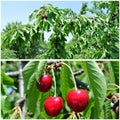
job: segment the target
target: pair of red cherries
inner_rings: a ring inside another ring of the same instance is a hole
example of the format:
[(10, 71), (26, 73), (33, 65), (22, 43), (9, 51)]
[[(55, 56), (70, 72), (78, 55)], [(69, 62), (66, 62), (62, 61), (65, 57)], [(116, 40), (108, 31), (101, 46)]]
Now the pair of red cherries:
[[(76, 112), (80, 112), (84, 110), (87, 106), (89, 101), (89, 97), (87, 92), (85, 90), (81, 89), (76, 89), (78, 90), (70, 90), (67, 95), (66, 100), (68, 105), (72, 110)], [(49, 116), (54, 117), (58, 115), (61, 111), (63, 106), (63, 101), (61, 97), (57, 96), (50, 96), (45, 100), (44, 105), (44, 107), (46, 112)], [(37, 81), (37, 87), (41, 92), (45, 92), (49, 91), (52, 85), (52, 78), (49, 74), (45, 74), (41, 76), (39, 80), (39, 84)]]

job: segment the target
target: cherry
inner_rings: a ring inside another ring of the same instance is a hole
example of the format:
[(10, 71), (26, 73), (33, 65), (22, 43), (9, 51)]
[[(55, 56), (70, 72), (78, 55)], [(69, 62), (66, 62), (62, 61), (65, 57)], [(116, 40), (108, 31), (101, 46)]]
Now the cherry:
[(42, 75), (39, 80), (40, 84), (38, 82), (36, 83), (37, 87), (41, 92), (45, 92), (49, 91), (52, 85), (52, 79), (50, 75), (48, 74), (44, 74), (46, 75)]
[(112, 94), (111, 93), (107, 95), (107, 98), (110, 99), (112, 98)]
[(71, 19), (70, 21), (70, 25), (73, 26), (74, 23)]
[(68, 106), (74, 111), (76, 112), (80, 112), (84, 110), (87, 106), (89, 101), (89, 97), (87, 92), (86, 91), (82, 89), (77, 89), (79, 90), (70, 90), (67, 95), (67, 98), (66, 96)]
[(42, 13), (38, 14), (43, 18), (41, 19), (47, 19), (47, 16)]
[(63, 105), (63, 101), (61, 97), (55, 96), (57, 97), (50, 96), (45, 100), (44, 105), (44, 107), (47, 114), (52, 117), (56, 116), (61, 112)]

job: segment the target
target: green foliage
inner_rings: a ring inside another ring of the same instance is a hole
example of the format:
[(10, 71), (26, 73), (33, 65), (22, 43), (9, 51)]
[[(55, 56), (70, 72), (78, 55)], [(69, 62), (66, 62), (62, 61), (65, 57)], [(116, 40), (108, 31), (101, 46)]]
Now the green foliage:
[(87, 3), (83, 3), (80, 11), (80, 14), (86, 14)]
[(1, 58), (4, 59), (16, 59), (16, 55), (14, 50), (7, 49), (3, 49), (1, 53)]
[[(8, 71), (9, 70), (10, 72), (11, 68), (8, 67), (11, 67), (7, 64), (6, 63), (7, 62), (3, 62), (2, 64), (1, 77), (1, 116), (3, 119), (7, 119), (11, 118), (12, 112), (13, 112), (12, 110), (14, 106), (15, 101), (19, 98), (18, 97), (15, 91), (14, 91), (13, 95), (12, 93), (10, 94), (8, 94), (8, 88), (10, 88), (14, 90), (17, 90), (15, 84), (14, 78), (7, 75), (6, 75), (4, 71)], [(12, 67), (14, 66), (15, 67), (13, 64)], [(16, 62), (15, 63), (16, 65)], [(4, 65), (5, 64), (5, 67)]]
[(5, 118), (8, 116), (9, 118), (9, 113), (11, 108), (11, 104), (10, 104), (8, 96), (2, 96), (1, 99), (1, 113), (4, 119)]
[(105, 79), (104, 75), (101, 70), (95, 62), (82, 62), (81, 64), (84, 70), (86, 75), (87, 75), (87, 78), (90, 84), (90, 86), (93, 92), (95, 99), (95, 111), (94, 118), (98, 117), (99, 118), (103, 118), (101, 117), (102, 115), (102, 111), (105, 98), (106, 94), (106, 92), (107, 88)]
[[(90, 101), (86, 109), (82, 112), (81, 111), (81, 116), (82, 117), (78, 116), (79, 119), (100, 119), (98, 118), (105, 119), (114, 119), (117, 117), (116, 116), (114, 112), (110, 107), (111, 99), (107, 101), (105, 101), (106, 96), (111, 92), (118, 92), (110, 86), (105, 87), (107, 86), (105, 85), (110, 83), (115, 84), (116, 80), (118, 79), (119, 73), (119, 61), (102, 62), (86, 61), (73, 61), (69, 62), (65, 61), (69, 65), (73, 71), (84, 69), (84, 72), (77, 76), (78, 79), (90, 85), (90, 90), (86, 92), (88, 92)], [(25, 94), (26, 98), (26, 109), (29, 114), (26, 115), (26, 119), (48, 119), (52, 118), (48, 116), (45, 111), (43, 106), (44, 104), (45, 99), (49, 96), (53, 96), (54, 90), (54, 84), (52, 87), (48, 92), (39, 92), (36, 86), (36, 82), (39, 78), (44, 72), (45, 70), (50, 74), (51, 74), (51, 70), (44, 66), (48, 65), (46, 61), (31, 61), (27, 63), (23, 69), (24, 89)], [(64, 104), (63, 108), (60, 114), (54, 118), (59, 119), (63, 119), (77, 117), (70, 113), (73, 113), (71, 109), (67, 106), (66, 101), (66, 96), (67, 92), (75, 87), (73, 81), (72, 74), (69, 68), (64, 65), (63, 63), (63, 65), (59, 67), (54, 69), (55, 73), (57, 89), (57, 96), (61, 96), (63, 98)], [(18, 100), (18, 91), (14, 91), (13, 93), (9, 95), (7, 91), (7, 86), (3, 84), (3, 81), (1, 87), (2, 97), (1, 95), (2, 101), (1, 112), (2, 118), (12, 118), (10, 117), (14, 115), (16, 119), (17, 116), (15, 116), (13, 110), (15, 102)], [(15, 67), (18, 62), (7, 62), (11, 65)], [(4, 77), (4, 79), (10, 82), (9, 86), (13, 86), (10, 81), (9, 77)], [(2, 67), (5, 70), (8, 65), (4, 68), (3, 66), (7, 63), (2, 63)], [(4, 75), (2, 71), (2, 81)], [(111, 88), (111, 91), (108, 90)]]
[(117, 84), (119, 83), (119, 62), (115, 61), (111, 61), (113, 62), (109, 61), (108, 67), (109, 67), (110, 76), (111, 82), (113, 82)]
[(104, 118), (107, 119), (111, 119), (112, 118), (113, 120), (114, 116), (113, 112), (110, 107), (111, 100), (109, 100), (105, 102), (104, 105), (103, 109), (105, 114), (104, 113)]
[[(45, 102), (46, 98), (50, 96), (50, 91), (49, 91), (45, 93), (40, 92), (42, 93), (40, 93), (40, 98), (38, 102), (40, 102), (40, 106), (38, 107), (40, 107), (40, 111), (42, 111), (40, 115), (41, 117), (42, 118), (46, 119), (44, 118), (50, 119), (50, 118), (46, 113), (44, 109), (44, 105), (43, 107), (44, 103), (44, 100)], [(39, 118), (40, 118), (40, 117), (39, 116)]]
[[(9, 29), (3, 31), (2, 36), (2, 47), (3, 49), (7, 47), (8, 48), (11, 50), (15, 51), (17, 59), (18, 58), (33, 58), (39, 53), (44, 52), (43, 50), (44, 50), (40, 44), (41, 41), (42, 43), (44, 38), (43, 33), (44, 32), (40, 31), (34, 30), (34, 26), (33, 26), (29, 24), (24, 25), (20, 24), (16, 23), (18, 24), (16, 24), (12, 27)], [(7, 25), (11, 26), (10, 25), (12, 26), (15, 23), (12, 23)], [(2, 53), (3, 54), (5, 54), (3, 50)], [(10, 56), (6, 57), (8, 58), (12, 57)], [(41, 52), (40, 51), (41, 48)]]
[(36, 82), (43, 73), (44, 71), (44, 66), (46, 62), (40, 62), (37, 61), (33, 62), (29, 62), (25, 67), (23, 71), (24, 85), (26, 95), (27, 99), (27, 106), (29, 111), (34, 113), (35, 112), (36, 104), (37, 101), (39, 97), (39, 93), (40, 94), (37, 88), (36, 87)]
[(66, 100), (66, 96), (69, 90), (73, 89), (74, 88), (74, 84), (72, 80), (71, 72), (68, 67), (67, 67), (64, 65), (61, 70), (60, 75), (60, 89), (62, 94), (62, 98), (65, 100)]
[[(8, 24), (8, 25), (4, 31), (3, 29), (2, 36), (2, 48), (8, 48), (11, 50), (15, 50), (15, 52), (17, 56), (17, 58), (30, 58), (45, 59), (49, 58), (53, 59), (68, 58), (97, 58), (95, 59), (102, 58), (115, 58), (115, 59), (119, 57), (119, 42), (118, 44), (119, 36), (119, 1), (104, 1), (99, 2), (92, 2), (90, 3), (94, 5), (90, 8), (87, 4), (87, 2), (83, 4), (78, 15), (73, 11), (70, 9), (64, 8), (66, 9), (61, 9), (57, 7), (55, 7), (51, 4), (49, 4), (42, 6), (38, 9), (34, 10), (29, 16), (29, 22), (32, 24), (28, 24), (24, 25), (20, 23), (14, 23)], [(47, 41), (45, 40), (45, 36), (49, 33), (51, 34)], [(70, 40), (67, 40), (67, 36), (68, 38)], [(71, 35), (71, 38), (68, 36)], [(87, 14), (90, 13), (92, 14)]]
[(14, 84), (14, 79), (13, 79), (5, 74), (2, 70), (1, 72), (1, 77), (2, 83), (9, 86), (13, 86)]
[(2, 61), (1, 64), (1, 68), (4, 72), (8, 72), (17, 71), (19, 67), (19, 62), (17, 61)]

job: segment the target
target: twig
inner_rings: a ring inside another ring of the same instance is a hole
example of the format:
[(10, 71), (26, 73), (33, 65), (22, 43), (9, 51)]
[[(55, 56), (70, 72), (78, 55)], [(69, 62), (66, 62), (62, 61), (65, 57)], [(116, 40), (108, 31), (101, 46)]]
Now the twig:
[(114, 86), (118, 88), (116, 89), (120, 89), (120, 86), (117, 85), (113, 83), (108, 83), (107, 87), (108, 86)]
[[(59, 67), (63, 66), (62, 65), (62, 62), (60, 61), (51, 61), (46, 64), (49, 66), (46, 66), (46, 70), (50, 69), (54, 67), (54, 68)], [(82, 69), (79, 70), (73, 73), (74, 75), (75, 76), (80, 75), (85, 71)]]
[(79, 70), (75, 72), (74, 71), (74, 76), (81, 75), (84, 71), (85, 70), (81, 69)]
[[(22, 62), (19, 62), (19, 90), (20, 98), (24, 98), (24, 83), (22, 73)], [(21, 106), (22, 114), (22, 119), (25, 119), (26, 115), (25, 106), (25, 100), (23, 103), (23, 106)], [(24, 114), (23, 112), (24, 110)]]
[(47, 63), (48, 65), (55, 64), (60, 62), (62, 61), (48, 61)]
[(21, 106), (21, 104), (25, 101), (25, 97), (22, 97), (20, 98), (16, 101), (15, 106)]
[(16, 72), (9, 72), (5, 73), (6, 75), (11, 76), (18, 76), (20, 74), (19, 71), (14, 71)]
[(57, 68), (62, 66), (62, 62), (58, 61), (52, 62), (53, 61), (46, 63), (49, 65), (45, 66), (46, 71), (47, 70), (54, 68)]
[(20, 98), (23, 97), (24, 97), (24, 84), (22, 74), (22, 62), (19, 62), (19, 82), (18, 80), (19, 84), (19, 88)]
[(88, 84), (83, 82), (77, 78), (75, 76), (75, 80), (78, 88), (81, 88), (79, 87), (80, 85), (88, 90), (90, 90), (90, 88)]

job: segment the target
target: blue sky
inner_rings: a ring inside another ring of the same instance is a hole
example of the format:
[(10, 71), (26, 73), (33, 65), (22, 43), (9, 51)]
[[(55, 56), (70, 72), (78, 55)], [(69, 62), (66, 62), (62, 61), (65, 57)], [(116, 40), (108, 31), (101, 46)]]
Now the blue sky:
[[(28, 23), (28, 17), (32, 11), (33, 12), (36, 8), (37, 9), (41, 6), (49, 3), (53, 4), (55, 6), (62, 8), (71, 8), (74, 12), (79, 13), (80, 7), (81, 9), (82, 2), (80, 1), (73, 1), (75, 2), (71, 1), (2, 1), (1, 4), (1, 29), (3, 29), (7, 24), (8, 23), (17, 21), (20, 22), (20, 21), (25, 24), (26, 23)], [(89, 1), (89, 6), (91, 6), (91, 4)]]

